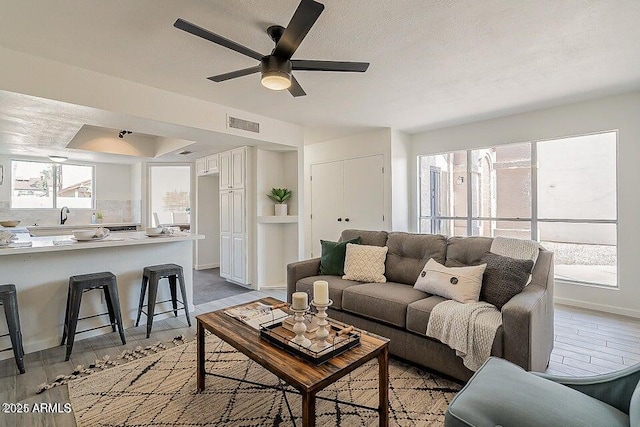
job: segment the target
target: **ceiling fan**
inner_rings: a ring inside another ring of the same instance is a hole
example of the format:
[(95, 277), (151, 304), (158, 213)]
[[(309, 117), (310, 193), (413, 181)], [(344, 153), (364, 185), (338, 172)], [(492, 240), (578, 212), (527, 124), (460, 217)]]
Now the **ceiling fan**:
[(301, 0), (287, 28), (278, 25), (274, 25), (267, 28), (267, 33), (275, 43), (275, 47), (269, 55), (263, 55), (251, 49), (180, 18), (174, 23), (174, 27), (260, 61), (260, 65), (214, 76), (207, 78), (215, 82), (220, 82), (260, 72), (262, 85), (273, 90), (282, 90), (287, 89), (294, 97), (305, 96), (305, 92), (292, 74), (292, 70), (309, 71), (362, 72), (367, 70), (369, 63), (336, 61), (308, 60), (291, 59), (297, 49), (324, 9), (324, 5), (313, 0)]

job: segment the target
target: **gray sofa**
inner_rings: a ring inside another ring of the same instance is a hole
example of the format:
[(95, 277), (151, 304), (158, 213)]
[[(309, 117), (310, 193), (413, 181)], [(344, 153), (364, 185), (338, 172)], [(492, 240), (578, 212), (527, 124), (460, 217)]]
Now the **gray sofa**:
[[(426, 337), (427, 322), (432, 308), (445, 299), (414, 289), (413, 285), (425, 264), (431, 258), (450, 267), (477, 265), (483, 255), (490, 250), (492, 239), (483, 237), (467, 238), (397, 232), (354, 230), (344, 230), (339, 240), (346, 240), (361, 236), (363, 245), (388, 246), (388, 252), (385, 265), (386, 283), (366, 283), (344, 280), (339, 276), (319, 275), (320, 258), (291, 263), (287, 267), (287, 294), (290, 303), (292, 293), (298, 291), (312, 293), (314, 280), (326, 280), (329, 284), (329, 296), (334, 302), (328, 313), (330, 317), (390, 339), (390, 354), (464, 381), (468, 380), (473, 374), (451, 348), (436, 340)], [(510, 361), (530, 371), (545, 371), (553, 345), (553, 291), (554, 277), (552, 252), (541, 249), (532, 274), (532, 281), (522, 292), (511, 299), (502, 309), (503, 324), (496, 333), (491, 354)]]

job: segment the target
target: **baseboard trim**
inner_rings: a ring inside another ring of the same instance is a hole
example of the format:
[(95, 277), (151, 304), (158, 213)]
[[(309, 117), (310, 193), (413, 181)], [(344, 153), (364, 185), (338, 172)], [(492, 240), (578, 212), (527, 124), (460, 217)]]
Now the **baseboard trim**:
[(631, 317), (636, 318), (640, 318), (640, 310), (636, 310), (620, 307), (603, 304), (594, 303), (577, 300), (568, 298), (554, 297), (554, 302), (558, 304), (594, 310), (609, 313)]
[(260, 285), (259, 289), (262, 290), (262, 289), (277, 290), (282, 289), (286, 289), (286, 284), (272, 284), (270, 285)]
[(209, 264), (198, 264), (194, 265), (194, 269), (197, 270), (210, 269), (215, 268), (219, 268), (221, 264), (217, 263), (211, 263)]

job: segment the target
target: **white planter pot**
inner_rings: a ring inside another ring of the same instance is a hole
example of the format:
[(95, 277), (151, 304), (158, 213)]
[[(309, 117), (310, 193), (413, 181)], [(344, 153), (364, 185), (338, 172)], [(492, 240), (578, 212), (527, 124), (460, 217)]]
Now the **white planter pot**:
[(288, 209), (288, 205), (283, 203), (284, 204), (276, 204), (274, 205), (275, 209), (275, 215), (278, 216), (287, 216)]

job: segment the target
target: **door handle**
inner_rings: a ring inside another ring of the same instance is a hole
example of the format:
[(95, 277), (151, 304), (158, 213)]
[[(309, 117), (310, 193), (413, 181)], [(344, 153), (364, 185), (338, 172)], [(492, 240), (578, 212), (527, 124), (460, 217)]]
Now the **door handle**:
[(337, 221), (340, 222), (342, 221), (342, 218), (338, 218)]
[(349, 218), (345, 218), (345, 221), (348, 222), (349, 222)]

